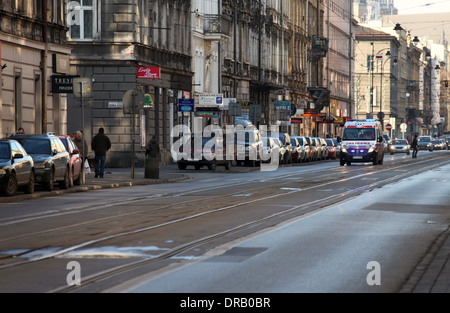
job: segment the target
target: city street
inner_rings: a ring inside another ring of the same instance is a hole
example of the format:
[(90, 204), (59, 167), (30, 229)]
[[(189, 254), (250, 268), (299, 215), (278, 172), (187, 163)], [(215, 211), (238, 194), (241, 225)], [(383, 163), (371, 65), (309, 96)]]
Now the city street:
[[(179, 171), (175, 166), (170, 170), (191, 177), (180, 182), (94, 190), (0, 203), (0, 292), (220, 292), (224, 293), (303, 292), (441, 292), (430, 288), (441, 286), (439, 279), (428, 285), (422, 285), (424, 274), (431, 265), (434, 256), (448, 235), (450, 216), (450, 181), (446, 174), (450, 169), (450, 151), (420, 151), (417, 160), (404, 154), (386, 155), (383, 165), (359, 164), (340, 166), (337, 160), (283, 166), (274, 171), (210, 171), (206, 169)], [(80, 270), (79, 285), (73, 284), (77, 265)]]

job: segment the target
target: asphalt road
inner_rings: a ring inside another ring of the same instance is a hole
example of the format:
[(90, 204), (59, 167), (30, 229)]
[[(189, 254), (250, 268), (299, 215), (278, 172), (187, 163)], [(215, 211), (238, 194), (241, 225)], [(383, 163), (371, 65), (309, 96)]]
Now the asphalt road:
[[(383, 166), (362, 165), (342, 166), (333, 161), (282, 167), (273, 172), (215, 173), (205, 170), (184, 172), (193, 179), (174, 183), (98, 190), (0, 204), (0, 292), (300, 292), (389, 292), (412, 291), (420, 276), (417, 268), (437, 238), (449, 227), (449, 183), (444, 173), (449, 169), (449, 153), (445, 151), (421, 155), (417, 160), (403, 155), (387, 156)], [(381, 268), (381, 285), (370, 286), (367, 282), (369, 261), (377, 261)], [(72, 260), (79, 264), (81, 285), (69, 285), (73, 272), (69, 264)]]

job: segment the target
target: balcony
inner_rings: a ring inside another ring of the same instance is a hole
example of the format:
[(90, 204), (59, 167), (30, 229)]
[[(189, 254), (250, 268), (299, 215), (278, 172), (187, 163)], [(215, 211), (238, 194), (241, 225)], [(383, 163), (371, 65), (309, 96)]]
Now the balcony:
[(205, 39), (214, 41), (223, 40), (229, 36), (230, 28), (230, 22), (221, 15), (211, 14), (204, 14), (204, 31)]

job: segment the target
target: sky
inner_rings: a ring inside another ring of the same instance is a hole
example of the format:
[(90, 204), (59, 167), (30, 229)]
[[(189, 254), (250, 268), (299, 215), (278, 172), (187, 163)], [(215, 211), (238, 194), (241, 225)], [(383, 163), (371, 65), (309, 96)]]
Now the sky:
[(394, 0), (394, 5), (399, 11), (398, 15), (409, 14), (434, 13), (449, 12), (449, 20), (450, 18), (450, 0)]

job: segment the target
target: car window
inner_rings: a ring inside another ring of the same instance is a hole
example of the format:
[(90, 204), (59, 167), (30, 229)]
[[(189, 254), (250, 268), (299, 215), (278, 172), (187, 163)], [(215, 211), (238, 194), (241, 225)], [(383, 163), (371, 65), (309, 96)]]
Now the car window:
[(428, 137), (419, 137), (418, 139), (419, 143), (421, 141), (426, 142), (430, 142), (430, 138)]
[(45, 139), (41, 139), (25, 138), (27, 139), (23, 139), (22, 145), (29, 155), (30, 154), (45, 154), (49, 155), (51, 154), (51, 150), (50, 141)]
[(74, 143), (71, 139), (66, 140), (69, 142), (69, 146), (71, 150), (70, 152), (73, 152), (73, 150), (77, 149), (76, 145)]
[(66, 151), (71, 152), (69, 147), (68, 145), (68, 141), (65, 139), (61, 139), (62, 142)]
[(17, 154), (21, 154), (21, 152), (16, 142), (12, 141), (11, 144), (12, 156), (15, 156)]
[(393, 144), (407, 144), (407, 140), (395, 140), (394, 139)]
[(0, 159), (9, 159), (11, 156), (11, 152), (9, 142), (0, 142)]

